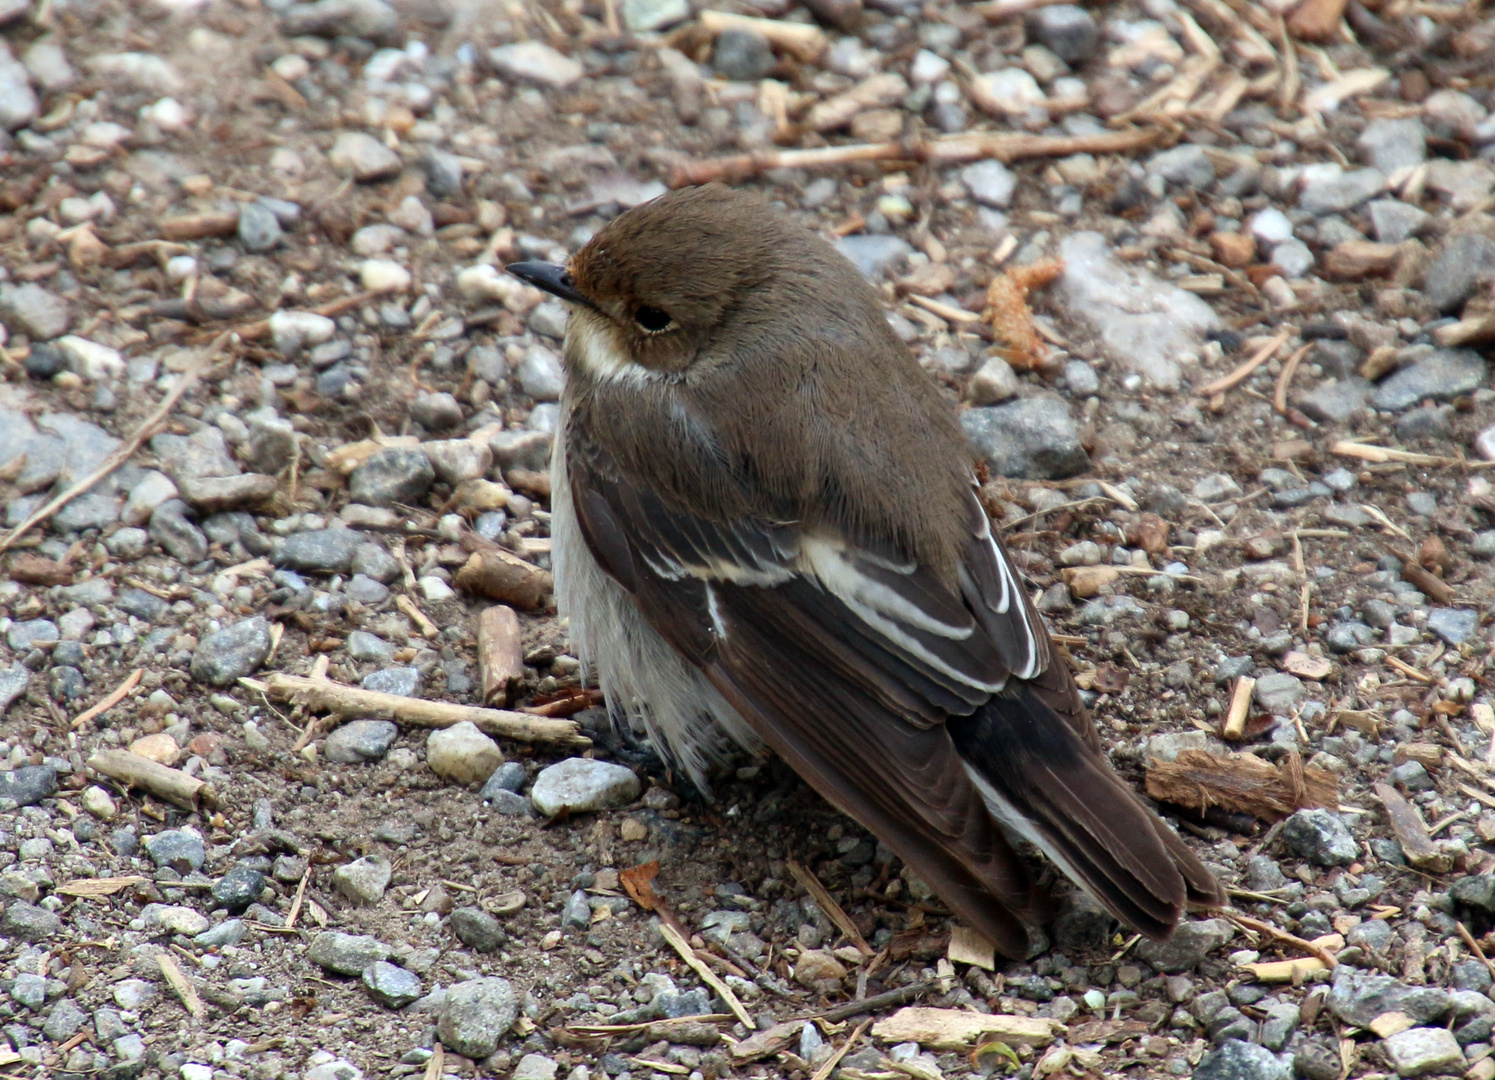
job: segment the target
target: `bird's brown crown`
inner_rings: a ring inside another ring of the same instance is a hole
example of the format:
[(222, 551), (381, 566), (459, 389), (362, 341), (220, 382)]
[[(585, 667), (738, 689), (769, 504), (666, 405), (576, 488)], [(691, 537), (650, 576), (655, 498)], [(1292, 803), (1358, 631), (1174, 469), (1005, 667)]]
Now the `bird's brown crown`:
[[(574, 287), (587, 301), (592, 314), (577, 313), (584, 322), (602, 316), (611, 339), (639, 366), (658, 371), (680, 371), (692, 365), (709, 343), (720, 342), (741, 324), (780, 314), (786, 287), (804, 301), (827, 295), (876, 304), (858, 273), (817, 236), (775, 211), (759, 196), (715, 184), (678, 190), (627, 211), (603, 228), (571, 261), (569, 268)], [(803, 287), (817, 281), (818, 290)]]

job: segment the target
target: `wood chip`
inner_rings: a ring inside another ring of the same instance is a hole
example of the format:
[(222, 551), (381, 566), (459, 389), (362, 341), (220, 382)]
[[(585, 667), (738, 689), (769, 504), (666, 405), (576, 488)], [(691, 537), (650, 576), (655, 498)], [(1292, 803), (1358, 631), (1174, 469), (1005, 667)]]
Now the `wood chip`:
[(183, 973), (172, 956), (164, 952), (157, 955), (157, 962), (164, 978), (190, 1014), (196, 1019), (202, 1019), (206, 1014), (206, 1007), (196, 989)]
[(552, 578), (550, 573), (498, 547), (492, 547), (472, 554), (454, 578), (454, 585), (466, 592), (500, 601), (526, 611), (534, 610), (543, 606), (545, 598), (552, 590)]
[(1338, 806), (1337, 777), (1327, 770), (1294, 762), (1292, 754), (1276, 766), (1249, 752), (1220, 758), (1200, 750), (1183, 750), (1173, 762), (1150, 759), (1147, 766), (1146, 787), (1149, 797), (1202, 812), (1213, 805), (1275, 823), (1300, 809)]
[(1256, 679), (1243, 675), (1236, 680), (1222, 730), (1222, 737), (1232, 741), (1243, 739)]
[(994, 945), (976, 930), (962, 924), (957, 924), (952, 928), (950, 940), (947, 950), (947, 958), (953, 963), (961, 963), (975, 966), (990, 971), (995, 968), (995, 956)]
[(889, 1043), (916, 1042), (923, 1046), (943, 1050), (967, 1050), (979, 1038), (985, 1041), (995, 1040), (1013, 1044), (1037, 1047), (1046, 1046), (1064, 1031), (1064, 1026), (1053, 1019), (1012, 1015), (974, 1013), (956, 1009), (909, 1006), (874, 1024), (872, 1031), (875, 1038)]
[(806, 1020), (794, 1020), (777, 1024), (735, 1044), (730, 1051), (735, 1062), (743, 1063), (774, 1055), (787, 1049), (797, 1043)]
[(1300, 985), (1315, 973), (1329, 970), (1326, 964), (1314, 957), (1302, 957), (1286, 960), (1246, 964), (1241, 966), (1241, 970), (1250, 973), (1256, 981), (1266, 983)]
[(90, 721), (106, 712), (125, 698), (140, 682), (143, 676), (143, 669), (137, 668), (113, 691), (103, 699), (82, 713), (72, 721), (71, 728), (75, 731)]
[(773, 45), (807, 63), (814, 61), (826, 48), (828, 40), (824, 32), (812, 24), (787, 22), (775, 19), (760, 18), (713, 10), (705, 10), (700, 13), (700, 25), (714, 36), (729, 30), (741, 30), (757, 34), (765, 38)]
[(57, 892), (62, 895), (86, 898), (95, 898), (113, 895), (127, 888), (145, 881), (144, 877), (136, 875), (108, 878), (77, 879), (67, 882), (57, 888)]
[(1399, 1011), (1392, 1011), (1377, 1016), (1368, 1025), (1369, 1030), (1379, 1038), (1385, 1039), (1416, 1026), (1417, 1022), (1411, 1016)]
[(1392, 830), (1410, 865), (1430, 873), (1446, 873), (1453, 868), (1452, 856), (1441, 850), (1430, 837), (1426, 824), (1419, 810), (1388, 784), (1380, 782), (1374, 785), (1375, 792), (1385, 808)]
[(277, 700), (291, 701), (312, 710), (329, 712), (340, 718), (386, 718), (422, 727), (443, 728), (468, 720), (487, 734), (524, 741), (540, 741), (585, 748), (591, 744), (574, 721), (540, 717), (518, 712), (431, 701), (368, 690), (323, 678), (317, 679), (274, 672), (266, 680), (240, 679), (243, 685), (262, 692)]
[(1122, 575), (1117, 567), (1111, 566), (1097, 565), (1095, 566), (1068, 567), (1061, 569), (1061, 575), (1074, 598), (1085, 599), (1095, 596), (1120, 579)]
[(509, 702), (511, 688), (522, 682), (524, 675), (522, 636), (518, 616), (513, 609), (505, 605), (492, 605), (479, 614), (477, 629), (478, 654), (484, 704), (502, 706)]
[(1332, 673), (1333, 665), (1327, 658), (1311, 656), (1303, 652), (1291, 651), (1284, 656), (1281, 663), (1283, 670), (1299, 677), (1317, 681), (1325, 679)]

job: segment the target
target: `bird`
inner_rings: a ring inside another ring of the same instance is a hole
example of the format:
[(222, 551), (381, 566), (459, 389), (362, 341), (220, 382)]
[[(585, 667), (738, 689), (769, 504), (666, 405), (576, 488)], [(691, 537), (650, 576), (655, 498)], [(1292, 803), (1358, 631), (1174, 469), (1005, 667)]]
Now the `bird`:
[(717, 184), (673, 190), (613, 217), (563, 265), (529, 260), (506, 267), (516, 277), (566, 302), (565, 381), (552, 460), (552, 560), (557, 606), (580, 658), (620, 723), (630, 723), (698, 784), (735, 752), (772, 750), (827, 801), (878, 837), (1002, 955), (1021, 960), (1041, 949), (1054, 901), (1030, 855), (1036, 849), (1120, 922), (1151, 939), (1166, 939), (1186, 910), (1221, 906), (1223, 894), (1207, 867), (1111, 767), (1073, 678), (981, 503), (976, 459), (950, 405), (891, 327), (878, 294), (861, 272), (829, 243), (752, 193)]

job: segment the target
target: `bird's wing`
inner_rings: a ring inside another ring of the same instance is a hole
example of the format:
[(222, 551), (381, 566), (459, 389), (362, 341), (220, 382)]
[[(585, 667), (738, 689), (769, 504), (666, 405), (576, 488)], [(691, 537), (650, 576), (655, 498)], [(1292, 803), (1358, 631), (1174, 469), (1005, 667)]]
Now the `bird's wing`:
[[(866, 825), (927, 879), (953, 907), (1008, 954), (1022, 956), (1028, 939), (1021, 920), (1037, 913), (1030, 877), (996, 822), (1033, 841), (1123, 920), (1154, 936), (1169, 932), (1184, 904), (1185, 885), (1159, 829), (1167, 829), (1108, 768), (1062, 664), (1054, 664), (1048, 636), (973, 496), (971, 541), (958, 589), (880, 544), (784, 524), (746, 519), (714, 521), (691, 514), (624, 476), (599, 447), (576, 443), (567, 450), (572, 494), (583, 536), (600, 565), (629, 591), (646, 621), (710, 679), (761, 736), (827, 799)], [(1048, 700), (1062, 706), (1070, 698), (1076, 709), (1058, 715)]]

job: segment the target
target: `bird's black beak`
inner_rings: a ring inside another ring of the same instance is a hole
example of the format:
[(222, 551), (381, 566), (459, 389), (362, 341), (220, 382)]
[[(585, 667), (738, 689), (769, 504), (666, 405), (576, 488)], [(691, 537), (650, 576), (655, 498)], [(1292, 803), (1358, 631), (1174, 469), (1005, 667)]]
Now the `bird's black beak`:
[(573, 277), (565, 267), (544, 261), (527, 261), (507, 264), (506, 270), (528, 283), (566, 301), (591, 306), (591, 302), (576, 289)]

